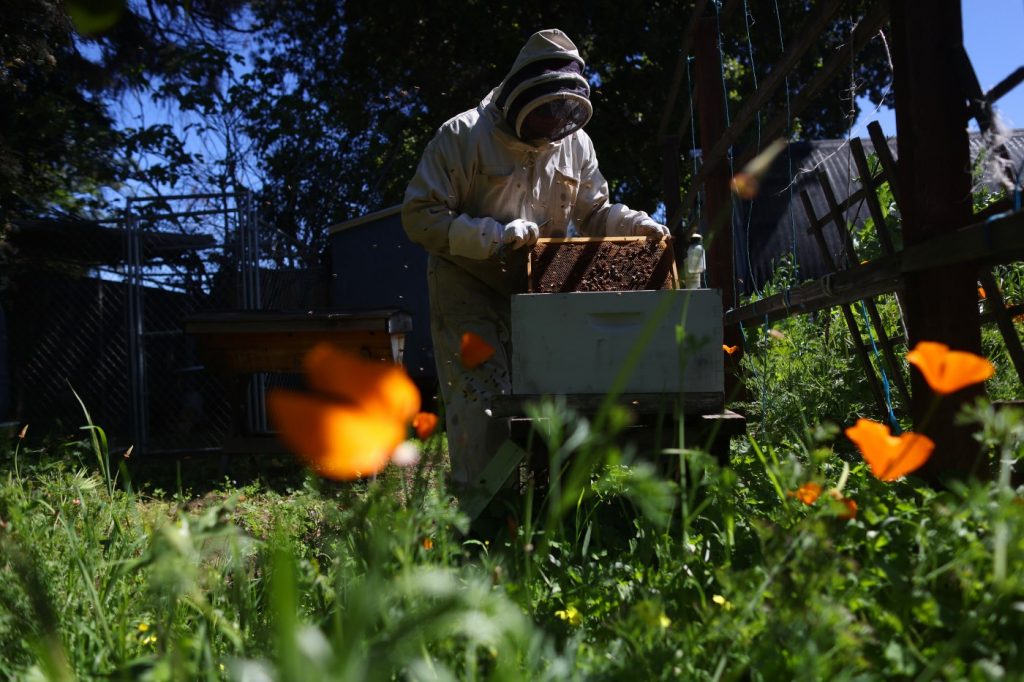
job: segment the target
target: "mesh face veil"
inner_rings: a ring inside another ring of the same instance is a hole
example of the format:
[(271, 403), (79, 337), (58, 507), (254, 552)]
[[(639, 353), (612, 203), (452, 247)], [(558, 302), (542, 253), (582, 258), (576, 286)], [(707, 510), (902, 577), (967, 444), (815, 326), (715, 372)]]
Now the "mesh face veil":
[(587, 100), (562, 94), (556, 94), (550, 99), (540, 98), (532, 102), (520, 112), (514, 128), (517, 136), (523, 139), (544, 139), (555, 141), (567, 136), (584, 126), (591, 116), (591, 109)]
[(513, 69), (505, 79), (495, 102), (508, 124), (519, 139), (556, 141), (571, 134), (585, 125), (592, 115), (589, 84), (582, 75), (583, 63), (575, 47), (565, 34), (557, 30), (546, 30), (534, 34), (524, 47)]

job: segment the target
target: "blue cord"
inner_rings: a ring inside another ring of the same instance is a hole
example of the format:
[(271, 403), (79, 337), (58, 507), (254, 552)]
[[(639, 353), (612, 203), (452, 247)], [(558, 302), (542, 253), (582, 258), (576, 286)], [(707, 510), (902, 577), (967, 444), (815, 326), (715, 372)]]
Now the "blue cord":
[[(885, 400), (892, 432), (897, 435), (903, 432), (894, 413), (891, 396), (890, 386), (872, 331), (870, 323), (868, 319), (867, 310), (865, 302), (861, 299), (860, 304), (862, 316), (870, 339), (875, 358), (880, 370), (883, 385)], [(855, 329), (850, 332), (856, 333)]]

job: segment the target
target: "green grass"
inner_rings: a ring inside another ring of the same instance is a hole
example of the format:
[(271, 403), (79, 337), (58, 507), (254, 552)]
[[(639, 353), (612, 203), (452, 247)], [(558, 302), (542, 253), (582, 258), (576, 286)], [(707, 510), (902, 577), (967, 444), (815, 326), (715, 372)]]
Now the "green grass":
[[(79, 442), (52, 442), (33, 433), (0, 446), (0, 679), (35, 680), (541, 680), (1024, 679), (1024, 487), (1012, 476), (1024, 454), (1024, 413), (983, 403), (967, 412), (996, 474), (992, 481), (969, 481), (936, 491), (912, 477), (888, 485), (874, 479), (840, 431), (860, 415), (882, 419), (864, 385), (844, 322), (835, 315), (824, 314), (748, 330), (745, 360), (750, 438), (736, 439), (726, 468), (691, 443), (675, 444), (652, 462), (642, 458), (620, 437), (629, 416), (612, 408), (594, 423), (555, 401), (534, 407), (544, 426), (538, 434), (566, 476), (549, 494), (530, 487), (487, 536), (474, 533), (445, 492), (443, 438), (435, 435), (418, 470), (390, 469), (374, 481), (342, 485), (315, 479), (289, 459), (233, 462), (226, 478), (218, 462), (196, 458), (156, 463), (109, 457), (102, 429), (88, 428)], [(993, 400), (1020, 395), (1017, 379), (995, 330), (986, 327), (983, 344), (999, 370), (986, 386)], [(810, 480), (856, 501), (859, 513), (850, 521), (828, 493), (809, 506), (786, 494)], [(1008, 300), (1021, 300), (1020, 269), (997, 272)], [(894, 301), (883, 298), (881, 311), (891, 334), (899, 324)], [(894, 410), (907, 427), (905, 412), (894, 391)]]
[[(117, 486), (104, 478), (91, 441), (8, 449), (1, 495), (0, 679), (265, 679), (298, 680), (455, 679), (1013, 679), (1024, 675), (1024, 506), (1007, 477), (939, 492), (907, 480), (887, 485), (872, 479), (854, 454), (839, 447), (835, 428), (816, 426), (774, 442), (755, 437), (735, 442), (729, 469), (696, 450), (683, 450), (685, 479), (678, 484), (663, 480), (600, 434), (588, 433), (572, 445), (573, 457), (589, 461), (587, 480), (561, 493), (579, 502), (553, 514), (540, 496), (518, 510), (518, 525), (485, 542), (465, 538), (466, 522), (444, 494), (437, 437), (418, 472), (392, 470), (374, 482), (340, 486), (288, 471), (276, 487), (261, 479), (166, 492), (129, 483), (122, 469)], [(1009, 462), (1020, 458), (1024, 416), (983, 407), (976, 415), (992, 456)], [(845, 522), (827, 495), (808, 507), (785, 494), (810, 479), (832, 487), (845, 477), (842, 493), (858, 501), (858, 516)], [(562, 406), (546, 408), (565, 426), (584, 423)]]

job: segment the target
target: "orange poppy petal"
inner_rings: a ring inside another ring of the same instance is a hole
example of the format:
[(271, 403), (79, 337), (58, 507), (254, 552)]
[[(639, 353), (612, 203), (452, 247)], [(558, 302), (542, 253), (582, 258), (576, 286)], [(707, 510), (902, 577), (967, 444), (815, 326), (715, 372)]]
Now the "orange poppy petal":
[(983, 382), (992, 377), (995, 372), (995, 367), (989, 360), (973, 353), (953, 350), (948, 353), (944, 378), (946, 382), (947, 392), (951, 393), (971, 385)]
[(462, 364), (468, 369), (472, 369), (478, 366), (492, 357), (496, 349), (475, 332), (464, 332), (461, 337), (460, 356)]
[(428, 412), (420, 412), (412, 419), (412, 425), (415, 430), (418, 437), (422, 440), (427, 439), (435, 430), (439, 421), (438, 415)]
[(369, 409), (376, 409), (406, 423), (419, 411), (421, 404), (419, 390), (402, 367), (394, 364), (366, 359), (339, 349), (328, 343), (320, 343), (308, 352), (304, 361), (307, 382), (312, 389), (346, 400), (357, 403)]
[(852, 499), (844, 496), (836, 490), (832, 490), (830, 493), (831, 497), (845, 508), (837, 514), (837, 518), (845, 520), (850, 520), (856, 517), (858, 509), (857, 503)]
[(952, 393), (966, 387), (986, 380), (994, 374), (995, 368), (987, 359), (970, 352), (952, 350), (945, 344), (928, 341), (921, 341), (907, 355), (907, 360), (918, 368), (929, 385), (935, 392), (943, 395)]
[(725, 353), (731, 356), (738, 350), (738, 345), (733, 345), (731, 346), (723, 344), (722, 348)]
[(817, 500), (823, 490), (820, 485), (814, 482), (806, 482), (800, 486), (797, 490), (788, 492), (787, 496), (797, 498), (806, 505), (812, 505)]
[(732, 191), (740, 198), (744, 200), (748, 200), (753, 199), (757, 195), (759, 188), (759, 181), (756, 176), (748, 172), (740, 171), (734, 175), (730, 183)]
[(320, 475), (333, 479), (350, 480), (374, 474), (386, 466), (392, 453), (405, 437), (405, 423), (373, 410), (354, 405), (330, 402), (318, 396), (283, 390), (274, 390), (267, 393), (268, 412), (281, 440), (301, 459)]
[(934, 448), (934, 442), (925, 435), (909, 432), (904, 433), (897, 437), (891, 435), (888, 426), (865, 419), (859, 419), (855, 426), (845, 429), (846, 436), (857, 445), (873, 476), (882, 481), (893, 481), (920, 468), (930, 457)]

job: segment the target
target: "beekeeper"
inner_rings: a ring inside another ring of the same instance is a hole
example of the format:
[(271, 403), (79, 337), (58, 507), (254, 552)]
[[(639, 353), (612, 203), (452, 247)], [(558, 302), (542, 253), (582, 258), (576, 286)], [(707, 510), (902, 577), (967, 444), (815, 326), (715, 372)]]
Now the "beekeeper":
[[(528, 39), (504, 80), (475, 107), (445, 122), (427, 146), (405, 195), (401, 218), (408, 236), (429, 251), (428, 280), (432, 337), (446, 418), (453, 492), (461, 497), (481, 485), (481, 472), (509, 435), (508, 420), (489, 416), (493, 396), (510, 393), (510, 294), (525, 291), (527, 249), (540, 237), (585, 236), (648, 236), (656, 239), (668, 234), (668, 229), (644, 213), (610, 201), (608, 185), (599, 170), (594, 146), (583, 128), (592, 116), (589, 85), (583, 74), (584, 62), (573, 42), (560, 29), (539, 30)], [(460, 340), (465, 332), (476, 333), (496, 350), (492, 358), (476, 367), (467, 369), (460, 360)]]

